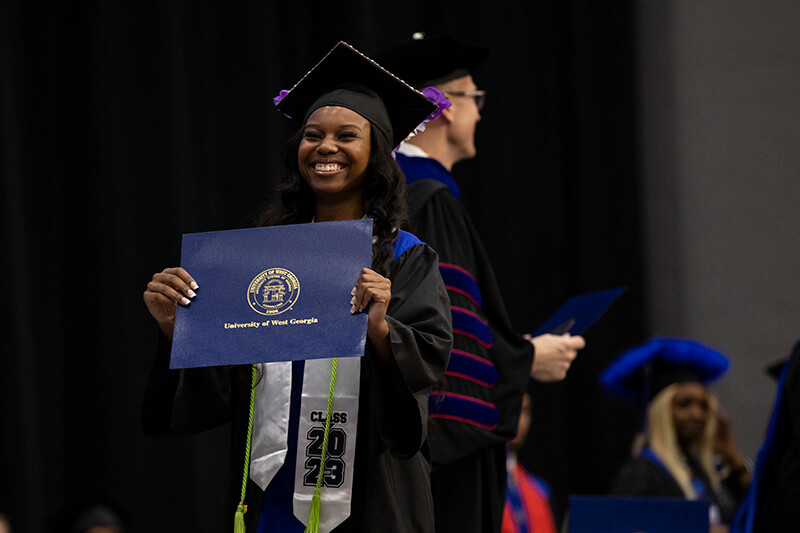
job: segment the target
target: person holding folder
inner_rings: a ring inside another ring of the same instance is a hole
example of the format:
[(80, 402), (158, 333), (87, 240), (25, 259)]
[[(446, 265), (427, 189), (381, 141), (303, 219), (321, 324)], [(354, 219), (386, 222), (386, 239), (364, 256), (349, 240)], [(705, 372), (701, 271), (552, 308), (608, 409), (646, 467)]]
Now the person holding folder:
[[(231, 502), (239, 521), (243, 512), (248, 531), (293, 533), (308, 530), (347, 532), (434, 531), (427, 432), (429, 392), (443, 377), (452, 345), (450, 310), (435, 251), (412, 235), (398, 229), (406, 223), (404, 177), (391, 155), (391, 149), (438, 109), (429, 99), (342, 41), (289, 91), (282, 91), (275, 104), (283, 114), (302, 120), (302, 128), (288, 142), (285, 158), (285, 174), (276, 187), (276, 195), (260, 221), (266, 226), (373, 218), (373, 255), (371, 267), (353, 273), (353, 292), (340, 295), (351, 313), (368, 313), (365, 356), (344, 358), (361, 362), (353, 376), (341, 367), (328, 397), (337, 421), (357, 419), (357, 429), (346, 434), (325, 431), (322, 465), (317, 461), (317, 502), (310, 512), (299, 511), (298, 499), (309, 474), (295, 466), (313, 446), (303, 444), (305, 388), (312, 360), (291, 362), (290, 375), (275, 379), (268, 363), (253, 388), (248, 365), (168, 370), (169, 349), (177, 306), (187, 306), (200, 290), (189, 272), (177, 266), (155, 274), (144, 295), (145, 304), (163, 332), (160, 350), (146, 392), (141, 420), (146, 435), (177, 435), (195, 432), (233, 421), (233, 465), (238, 467), (246, 448), (251, 450), (249, 479), (239, 476)], [(355, 405), (348, 412), (346, 394), (340, 395), (340, 383), (356, 383)], [(252, 442), (245, 446), (248, 426), (248, 400), (254, 387)], [(275, 420), (274, 409), (284, 400), (291, 405), (288, 420)], [(329, 365), (321, 380), (326, 397), (331, 370)], [(353, 473), (348, 483), (341, 472)]]
[(489, 49), (446, 35), (433, 35), (406, 41), (376, 54), (379, 62), (416, 86), (434, 85), (453, 103), (438, 119), (427, 124), (424, 132), (403, 143), (395, 155), (407, 179), (414, 232), (438, 251), (440, 268), (449, 292), (454, 330), (454, 347), (447, 373), (447, 387), (431, 394), (431, 417), (435, 420), (431, 432), (433, 470), (432, 479), (437, 532), (478, 533), (500, 532), (506, 491), (506, 444), (516, 433), (522, 397), (531, 378), (545, 382), (562, 381), (585, 342), (583, 336), (571, 334), (524, 336), (514, 330), (503, 300), (491, 260), (460, 197), (460, 190), (451, 172), (455, 163), (476, 157), (475, 134), (486, 92), (477, 88), (471, 73), (486, 59)]

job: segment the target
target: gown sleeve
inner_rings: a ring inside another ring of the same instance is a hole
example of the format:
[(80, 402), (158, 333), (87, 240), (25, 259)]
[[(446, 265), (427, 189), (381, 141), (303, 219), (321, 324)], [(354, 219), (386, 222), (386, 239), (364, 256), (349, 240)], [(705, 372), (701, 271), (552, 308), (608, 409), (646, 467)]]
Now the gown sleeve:
[(169, 369), (169, 361), (171, 342), (159, 332), (159, 343), (154, 365), (151, 371), (143, 400), (141, 416), (141, 425), (144, 434), (149, 437), (183, 436), (210, 429), (230, 421), (232, 417), (233, 396), (232, 391), (234, 380), (242, 378), (236, 367), (227, 366), (184, 369)]
[[(446, 465), (510, 440), (516, 434), (522, 396), (530, 379), (530, 370), (534, 356), (532, 344), (513, 330), (492, 267), (478, 235), (462, 203), (445, 190), (433, 194), (419, 209), (412, 230), (438, 253), (451, 304), (451, 314), (454, 327), (454, 345), (445, 383), (438, 398), (448, 395), (455, 397), (464, 408), (461, 412), (434, 414), (431, 444), (434, 464)], [(482, 374), (470, 374), (457, 367), (459, 360), (474, 368), (477, 361)], [(480, 418), (471, 416), (468, 410), (473, 405), (480, 410)]]
[(411, 457), (419, 451), (427, 437), (428, 397), (433, 385), (442, 379), (448, 360), (452, 344), (452, 332), (447, 293), (439, 273), (437, 254), (425, 244), (415, 244), (395, 260), (392, 269), (392, 296), (387, 313), (392, 359), (389, 366), (379, 363), (368, 353), (365, 359), (370, 389), (370, 396), (375, 412), (379, 435), (385, 446), (393, 455), (403, 458)]

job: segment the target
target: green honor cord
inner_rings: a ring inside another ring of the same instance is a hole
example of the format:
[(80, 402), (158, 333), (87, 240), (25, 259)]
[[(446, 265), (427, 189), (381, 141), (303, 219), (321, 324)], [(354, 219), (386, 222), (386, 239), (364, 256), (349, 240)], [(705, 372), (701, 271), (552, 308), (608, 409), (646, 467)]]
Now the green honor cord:
[(333, 358), (331, 376), (327, 406), (323, 444), (320, 465), (315, 488), (309, 512), (306, 528), (304, 533), (318, 533), (319, 529), (321, 498), (321, 487), (324, 471), (327, 452), (334, 394), (338, 363), (338, 358)]
[(245, 499), (247, 482), (249, 475), (250, 454), (254, 413), (255, 393), (256, 387), (258, 380), (258, 369), (256, 364), (252, 364), (252, 371), (251, 386), (249, 407), (248, 430), (245, 445), (245, 452), (244, 471), (241, 492), (241, 498), (235, 514), (234, 529), (234, 533), (245, 533), (244, 515), (247, 511), (247, 507), (244, 503)]
[[(304, 533), (318, 533), (319, 529), (321, 498), (321, 488), (327, 452), (334, 394), (338, 362), (338, 358), (333, 358), (327, 406), (323, 446), (319, 470), (306, 528)], [(252, 367), (252, 377), (250, 399), (248, 429), (246, 442), (244, 472), (241, 493), (241, 498), (235, 515), (234, 528), (234, 533), (245, 533), (244, 515), (248, 508), (244, 504), (249, 470), (255, 397), (255, 391), (258, 378), (257, 364)]]

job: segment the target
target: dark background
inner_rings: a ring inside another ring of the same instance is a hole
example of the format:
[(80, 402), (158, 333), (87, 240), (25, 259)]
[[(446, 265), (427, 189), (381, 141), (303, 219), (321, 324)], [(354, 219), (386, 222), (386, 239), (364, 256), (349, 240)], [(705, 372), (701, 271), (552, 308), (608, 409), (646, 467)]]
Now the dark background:
[(493, 261), (514, 324), (521, 332), (533, 330), (567, 297), (586, 291), (628, 284), (630, 290), (587, 335), (588, 344), (563, 383), (533, 386), (533, 427), (521, 460), (551, 484), (559, 517), (570, 493), (602, 493), (628, 451), (635, 418), (631, 407), (613, 400), (600, 389), (596, 376), (619, 351), (642, 340), (647, 327), (643, 290), (640, 193), (636, 147), (634, 10), (630, 2), (548, 1), (503, 4), (470, 1), (408, 2), (381, 8), (377, 2), (137, 2), (4, 2), (0, 17), (0, 158), (2, 171), (3, 293), (6, 299), (0, 379), (0, 511), (10, 515), (15, 532), (44, 532), (50, 516), (97, 492), (119, 500), (131, 519), (130, 532), (228, 530), (234, 510), (218, 511), (226, 489), (227, 427), (191, 438), (148, 442), (137, 426), (140, 404), (158, 332), (140, 297), (153, 273), (178, 263), (181, 233), (242, 227), (268, 194), (283, 142), (297, 126), (272, 108), (272, 97), (292, 84), (341, 38), (369, 55), (418, 31), (447, 31), (489, 46), (494, 51), (475, 79), (489, 94), (478, 131), (478, 158), (457, 165), (454, 172)]

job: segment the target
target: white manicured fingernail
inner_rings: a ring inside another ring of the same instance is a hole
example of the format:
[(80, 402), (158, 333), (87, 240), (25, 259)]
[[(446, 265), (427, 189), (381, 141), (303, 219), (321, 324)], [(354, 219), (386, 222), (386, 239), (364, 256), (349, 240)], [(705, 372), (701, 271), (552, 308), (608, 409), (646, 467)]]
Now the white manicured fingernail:
[(351, 314), (355, 314), (356, 310), (356, 306), (355, 305), (351, 305), (351, 311), (350, 309)]
[(192, 290), (190, 288), (187, 292), (187, 294), (190, 298), (194, 298), (196, 297), (196, 293)]
[(356, 302), (357, 301), (355, 296), (353, 296), (350, 301), (351, 305), (354, 305)]
[(197, 290), (199, 288), (198, 284), (194, 281), (193, 280), (190, 284), (191, 288), (195, 290)]
[(355, 286), (351, 291), (351, 295), (355, 295), (357, 292), (357, 290)]
[(190, 304), (190, 300), (184, 297), (181, 298), (181, 303), (185, 306), (189, 305)]

